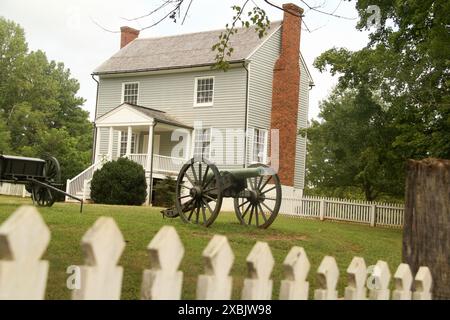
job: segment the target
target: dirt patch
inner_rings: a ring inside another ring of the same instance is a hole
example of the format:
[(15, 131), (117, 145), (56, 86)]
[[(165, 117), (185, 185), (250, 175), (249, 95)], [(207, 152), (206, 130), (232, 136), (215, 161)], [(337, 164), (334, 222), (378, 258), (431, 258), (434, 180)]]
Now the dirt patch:
[(307, 241), (308, 239), (308, 237), (304, 235), (271, 235), (263, 238), (269, 241), (274, 240), (292, 240), (303, 241)]
[[(245, 235), (249, 237), (255, 239), (259, 239), (258, 238), (265, 241), (277, 241), (281, 240), (296, 241), (308, 241), (308, 237), (305, 235), (292, 235), (275, 234), (265, 235), (262, 233), (250, 233)], [(211, 238), (212, 236), (213, 235), (207, 233), (195, 232), (196, 231), (192, 232), (192, 236), (203, 238)], [(230, 234), (231, 237), (234, 234)]]

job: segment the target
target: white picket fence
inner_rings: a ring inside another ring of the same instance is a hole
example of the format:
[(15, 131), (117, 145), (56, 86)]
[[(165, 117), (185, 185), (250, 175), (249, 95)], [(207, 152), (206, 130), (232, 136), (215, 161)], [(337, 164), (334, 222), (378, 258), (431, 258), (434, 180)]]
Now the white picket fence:
[(2, 195), (6, 195), (24, 197), (29, 197), (32, 195), (26, 191), (25, 186), (26, 185), (21, 184), (1, 183), (0, 184), (0, 194)]
[[(50, 241), (50, 231), (36, 208), (29, 206), (22, 206), (7, 219), (0, 227), (0, 299), (44, 299), (50, 262), (41, 259)], [(391, 292), (389, 288), (391, 274), (387, 263), (379, 260), (373, 268), (373, 272), (369, 273), (363, 258), (355, 256), (346, 271), (348, 282), (342, 298), (336, 289), (339, 277), (339, 270), (334, 257), (325, 256), (317, 270), (318, 287), (312, 292), (315, 300), (333, 300), (337, 299), (356, 300), (366, 299), (377, 300), (387, 299), (420, 300), (431, 299), (432, 278), (428, 267), (420, 267), (414, 279), (408, 264), (400, 264), (394, 275), (395, 289)], [(125, 247), (125, 241), (113, 218), (101, 216), (82, 238), (81, 246), (85, 256), (85, 265), (71, 268), (76, 271), (72, 299), (120, 299), (124, 268), (117, 265)], [(181, 298), (183, 275), (178, 269), (185, 252), (184, 247), (174, 227), (164, 225), (153, 238), (147, 247), (151, 267), (143, 271), (141, 290), (141, 299), (165, 299), (176, 300)], [(196, 299), (230, 299), (234, 280), (229, 274), (234, 262), (234, 255), (226, 236), (215, 234), (202, 253), (204, 260), (205, 272), (197, 278)], [(273, 282), (271, 275), (275, 262), (269, 246), (266, 242), (256, 242), (246, 259), (248, 273), (244, 281), (241, 295), (242, 299), (272, 299)], [(304, 248), (294, 246), (288, 253), (283, 263), (285, 274), (278, 295), (279, 299), (308, 299), (310, 288), (307, 279), (310, 268), (310, 264)], [(415, 292), (411, 291), (414, 283)]]
[(372, 202), (344, 199), (330, 198), (309, 196), (305, 196), (301, 198), (283, 198), (279, 214), (283, 214), (296, 217), (313, 218), (323, 220), (327, 219), (332, 220), (347, 221), (368, 224), (372, 226), (403, 227), (404, 210), (404, 206), (399, 204)]

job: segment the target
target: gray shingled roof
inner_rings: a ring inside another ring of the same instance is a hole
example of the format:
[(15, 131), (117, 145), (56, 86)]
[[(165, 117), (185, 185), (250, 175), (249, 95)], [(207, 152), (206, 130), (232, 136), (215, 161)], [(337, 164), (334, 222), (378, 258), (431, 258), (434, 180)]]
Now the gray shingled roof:
[(124, 104), (125, 104), (142, 113), (152, 118), (157, 122), (163, 123), (180, 127), (191, 129), (193, 129), (194, 128), (178, 120), (172, 116), (168, 115), (166, 112), (155, 109), (145, 107), (128, 103), (124, 103), (117, 107), (119, 107)]
[[(211, 50), (212, 46), (218, 41), (221, 30), (211, 31), (156, 38), (139, 38), (133, 41), (119, 51), (97, 68), (95, 69), (94, 74), (117, 73), (127, 72), (146, 71), (196, 66), (210, 65), (215, 63), (215, 57), (216, 53)], [(232, 36), (230, 43), (234, 50), (229, 62), (244, 61), (267, 37), (259, 38), (253, 27), (246, 29), (238, 29), (238, 32)], [(281, 23), (281, 21), (272, 23), (268, 35), (270, 35)]]

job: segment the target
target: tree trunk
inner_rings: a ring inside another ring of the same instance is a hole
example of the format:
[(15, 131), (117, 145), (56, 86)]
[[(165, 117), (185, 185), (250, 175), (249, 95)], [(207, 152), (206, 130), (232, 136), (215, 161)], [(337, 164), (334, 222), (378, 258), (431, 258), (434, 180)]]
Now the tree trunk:
[(432, 159), (425, 159), (420, 161), (409, 160), (407, 166), (406, 188), (405, 219), (403, 234), (403, 261), (409, 264), (414, 274), (415, 274), (420, 266), (429, 266), (432, 275), (433, 285), (433, 299), (450, 299), (450, 160)]

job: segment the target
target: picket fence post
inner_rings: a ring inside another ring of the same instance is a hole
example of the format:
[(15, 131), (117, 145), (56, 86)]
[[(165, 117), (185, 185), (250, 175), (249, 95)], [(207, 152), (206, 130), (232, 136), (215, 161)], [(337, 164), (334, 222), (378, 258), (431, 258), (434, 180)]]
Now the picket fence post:
[(144, 300), (179, 300), (181, 296), (183, 272), (178, 270), (179, 266), (184, 255), (184, 247), (174, 226), (163, 226), (150, 242), (147, 248), (151, 264), (151, 269), (144, 270), (141, 291), (141, 298)]
[(306, 281), (310, 268), (310, 263), (305, 251), (302, 247), (293, 246), (290, 250), (283, 263), (285, 275), (285, 279), (281, 281), (279, 300), (307, 300), (309, 291), (309, 282)]
[(81, 243), (85, 258), (85, 265), (80, 267), (80, 271), (81, 277), (80, 282), (81, 288), (73, 290), (72, 299), (77, 300), (120, 300), (123, 272), (123, 268), (117, 264), (125, 247), (125, 242), (123, 236), (114, 219), (110, 217), (100, 217), (88, 231), (83, 236)]
[(317, 273), (317, 278), (319, 285), (319, 289), (316, 289), (314, 293), (314, 300), (337, 300), (338, 294), (336, 288), (339, 276), (339, 270), (335, 258), (330, 256), (325, 256), (319, 266)]
[(385, 261), (379, 260), (376, 264), (373, 270), (372, 276), (373, 282), (371, 282), (371, 286), (369, 289), (369, 300), (389, 300), (390, 294), (389, 288), (389, 284), (391, 276), (388, 265)]
[[(49, 262), (40, 260), (46, 249), (50, 240), (50, 231), (36, 208), (29, 206), (21, 206), (0, 226), (0, 300), (9, 299), (44, 299), (49, 266)], [(123, 236), (113, 218), (107, 217), (100, 217), (82, 238), (81, 244), (85, 258), (85, 266), (72, 266), (80, 276), (79, 287), (73, 291), (72, 298), (88, 300), (103, 299), (107, 300), (120, 299), (123, 273), (123, 268), (117, 265), (125, 246)], [(150, 270), (144, 270), (141, 291), (141, 299), (181, 299), (183, 272), (178, 270), (185, 250), (178, 234), (173, 226), (163, 226), (147, 246), (151, 266)], [(202, 253), (205, 269), (204, 274), (198, 276), (196, 295), (197, 299), (231, 299), (233, 281), (230, 272), (235, 258), (227, 237), (222, 235), (214, 235)], [(388, 264), (380, 259), (371, 271), (372, 267), (367, 268), (363, 257), (354, 257), (346, 270), (348, 282), (344, 295), (345, 300), (366, 300), (366, 285), (369, 290), (369, 300), (388, 300), (390, 296), (389, 286), (391, 275)], [(248, 272), (241, 295), (242, 299), (272, 299), (273, 282), (270, 278), (275, 262), (269, 245), (265, 242), (256, 242), (246, 259)], [(301, 247), (293, 246), (284, 259), (283, 266), (285, 277), (281, 282), (279, 299), (308, 300), (309, 284), (307, 277), (311, 266), (305, 250)], [(392, 293), (392, 300), (430, 300), (433, 281), (429, 267), (421, 266), (414, 278), (410, 267), (407, 263), (400, 263), (394, 275), (395, 288)], [(319, 300), (338, 300), (337, 284), (339, 277), (339, 271), (335, 258), (331, 256), (325, 256), (317, 270), (318, 287), (314, 291), (314, 299)]]
[(348, 285), (345, 289), (344, 300), (366, 300), (366, 288), (367, 270), (365, 262), (363, 258), (359, 257), (354, 257), (351, 262), (347, 269), (348, 281)]
[(258, 242), (254, 246), (246, 259), (248, 272), (248, 277), (244, 279), (244, 284), (242, 292), (242, 300), (271, 300), (273, 283), (270, 277), (275, 262), (269, 246), (266, 242)]
[(320, 200), (319, 211), (319, 216), (321, 221), (325, 220), (324, 219), (325, 213), (325, 200), (323, 199)]
[(0, 300), (10, 299), (33, 300), (40, 300), (44, 299), (49, 265), (48, 261), (40, 260), (46, 249), (50, 240), (50, 232), (44, 221), (35, 207), (29, 206), (22, 206), (15, 211), (0, 227)]
[(421, 266), (418, 271), (414, 280), (414, 283), (415, 291), (412, 296), (413, 300), (431, 300), (432, 298), (431, 292), (432, 284), (432, 278), (431, 273), (429, 268), (425, 266)]
[(376, 204), (371, 204), (370, 209), (370, 226), (375, 227), (376, 219)]
[(411, 300), (412, 295), (411, 288), (413, 282), (413, 278), (411, 270), (408, 264), (401, 263), (398, 267), (394, 275), (395, 289), (392, 293), (392, 300)]
[(232, 278), (229, 274), (234, 261), (234, 255), (226, 237), (221, 235), (215, 235), (204, 250), (202, 254), (205, 262), (205, 274), (199, 276), (197, 284), (197, 293), (196, 295), (198, 300), (227, 300), (231, 299), (232, 287)]

